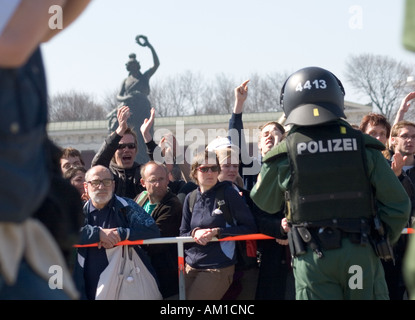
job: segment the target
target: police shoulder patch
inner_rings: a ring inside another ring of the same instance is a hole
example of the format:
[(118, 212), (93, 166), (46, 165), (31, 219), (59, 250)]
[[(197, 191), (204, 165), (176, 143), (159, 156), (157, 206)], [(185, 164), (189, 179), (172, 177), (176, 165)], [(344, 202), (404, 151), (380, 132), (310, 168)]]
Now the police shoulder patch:
[(287, 147), (285, 139), (275, 146), (267, 153), (263, 159), (263, 162), (269, 162), (273, 161), (281, 156), (286, 154), (287, 152)]

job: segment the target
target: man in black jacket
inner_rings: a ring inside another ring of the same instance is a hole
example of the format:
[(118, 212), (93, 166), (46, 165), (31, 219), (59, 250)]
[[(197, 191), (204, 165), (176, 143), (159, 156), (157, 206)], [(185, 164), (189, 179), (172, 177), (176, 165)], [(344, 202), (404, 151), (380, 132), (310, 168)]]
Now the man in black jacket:
[[(179, 230), (181, 222), (182, 212), (182, 204), (175, 194), (168, 189), (169, 178), (168, 177), (168, 171), (165, 165), (157, 163), (153, 161), (150, 161), (141, 166), (141, 185), (147, 189), (137, 196), (135, 200), (144, 210), (152, 216), (160, 230), (161, 237), (174, 237), (179, 236)], [(164, 299), (178, 294), (178, 277), (177, 248), (175, 244), (158, 244), (144, 247), (150, 257), (153, 266), (157, 274), (160, 284), (160, 290)]]
[(128, 106), (124, 106), (120, 108), (119, 107), (117, 115), (119, 125), (117, 129), (106, 138), (100, 149), (92, 160), (92, 166), (98, 165), (102, 165), (109, 168), (114, 175), (115, 183), (115, 194), (119, 196), (126, 197), (133, 199), (138, 194), (145, 189), (141, 184), (140, 179), (140, 170), (141, 164), (138, 164), (135, 160), (137, 152), (137, 135), (127, 124), (127, 120), (130, 116), (130, 112)]

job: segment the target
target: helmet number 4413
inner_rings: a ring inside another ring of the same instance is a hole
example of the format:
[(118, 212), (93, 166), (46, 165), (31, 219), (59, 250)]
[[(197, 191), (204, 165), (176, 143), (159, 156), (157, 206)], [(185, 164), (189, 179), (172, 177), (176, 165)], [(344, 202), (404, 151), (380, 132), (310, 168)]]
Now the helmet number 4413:
[(313, 81), (309, 80), (307, 80), (304, 84), (304, 85), (300, 82), (298, 83), (296, 87), (296, 91), (300, 91), (300, 93), (303, 89), (307, 89), (310, 90), (314, 88), (317, 89), (325, 89), (327, 88), (326, 81), (322, 79), (317, 79)]

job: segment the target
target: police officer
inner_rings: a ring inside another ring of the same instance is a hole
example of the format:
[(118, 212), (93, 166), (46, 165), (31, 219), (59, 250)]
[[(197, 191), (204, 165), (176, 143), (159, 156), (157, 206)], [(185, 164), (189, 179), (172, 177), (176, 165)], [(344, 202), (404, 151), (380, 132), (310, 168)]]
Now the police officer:
[(396, 242), (409, 217), (410, 203), (407, 194), (380, 152), (385, 147), (375, 139), (352, 128), (344, 119), (344, 89), (337, 77), (327, 70), (317, 67), (307, 67), (294, 73), (286, 80), (281, 93), (281, 102), (286, 118), (286, 124), (292, 125), (286, 139), (267, 153), (256, 184), (251, 192), (252, 199), (263, 210), (270, 213), (277, 212), (285, 206), (286, 221), (290, 227), (288, 232), (296, 285), (296, 299), (389, 299), (380, 258), (393, 259), (389, 246)]

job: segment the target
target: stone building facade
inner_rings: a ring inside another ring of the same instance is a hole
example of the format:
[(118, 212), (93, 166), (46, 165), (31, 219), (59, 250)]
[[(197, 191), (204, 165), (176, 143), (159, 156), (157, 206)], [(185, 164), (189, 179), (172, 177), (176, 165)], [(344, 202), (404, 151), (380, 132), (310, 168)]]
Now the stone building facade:
[[(155, 118), (154, 129), (154, 139), (157, 143), (165, 133), (170, 132), (174, 134), (185, 151), (189, 147), (193, 149), (207, 144), (217, 136), (224, 136), (227, 132), (230, 115), (226, 114), (224, 115), (206, 115), (175, 117)], [(80, 150), (88, 168), (93, 157), (109, 133), (107, 127), (107, 120), (100, 120), (97, 121), (52, 122), (48, 124), (48, 133), (51, 139), (59, 146), (63, 148), (68, 147), (72, 147)], [(283, 116), (283, 112), (271, 112), (267, 113), (243, 113), (243, 119), (245, 132), (245, 139), (249, 146), (249, 153), (254, 157), (258, 157), (257, 139), (258, 127), (263, 123), (274, 120), (278, 120)], [(371, 107), (349, 102), (345, 102), (345, 113), (349, 123), (358, 125), (362, 117), (371, 111)], [(141, 124), (137, 124), (137, 134)]]

